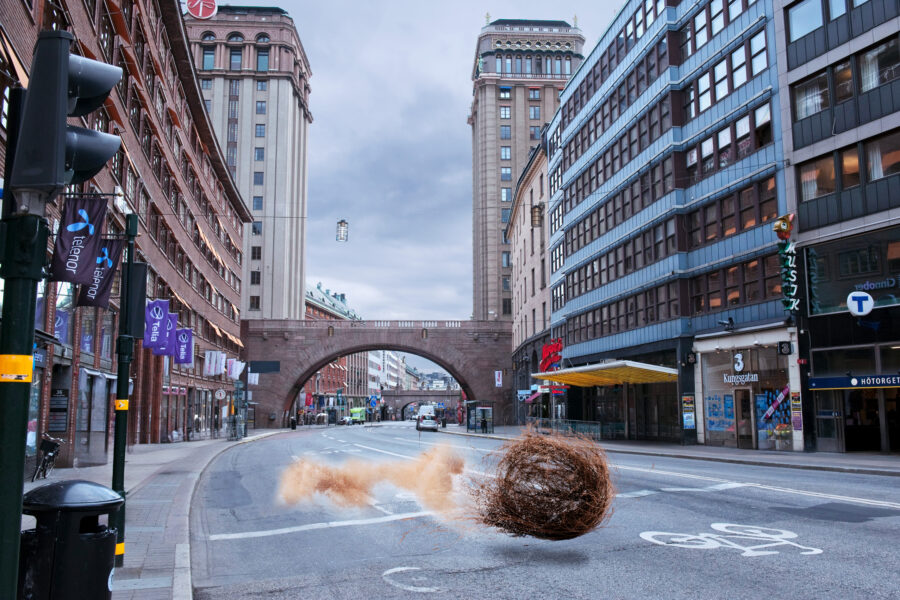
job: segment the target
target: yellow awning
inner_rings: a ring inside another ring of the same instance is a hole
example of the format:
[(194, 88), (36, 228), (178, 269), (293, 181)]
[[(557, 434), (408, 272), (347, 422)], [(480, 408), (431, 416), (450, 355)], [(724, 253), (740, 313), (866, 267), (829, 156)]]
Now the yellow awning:
[(618, 385), (629, 383), (636, 384), (670, 382), (677, 381), (678, 370), (670, 368), (627, 360), (613, 361), (547, 372), (531, 374), (533, 378), (541, 380), (550, 380), (555, 382), (583, 387)]
[(240, 340), (240, 339), (232, 335), (225, 331), (225, 335), (233, 342), (240, 347), (243, 348), (244, 346)]

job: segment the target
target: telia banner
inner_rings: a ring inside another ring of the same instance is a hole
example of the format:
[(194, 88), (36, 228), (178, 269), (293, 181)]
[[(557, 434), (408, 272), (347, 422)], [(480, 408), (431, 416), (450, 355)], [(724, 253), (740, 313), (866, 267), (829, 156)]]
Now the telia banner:
[(166, 355), (176, 357), (176, 342), (177, 314), (168, 313), (166, 322), (164, 342), (160, 345), (153, 348), (153, 354), (160, 356)]
[(50, 280), (71, 282), (86, 285), (91, 285), (96, 264), (95, 260), (100, 254), (100, 248), (103, 243), (101, 236), (107, 210), (106, 200), (77, 196), (67, 198), (56, 238), (50, 271)]
[(108, 308), (111, 288), (115, 273), (125, 244), (125, 240), (104, 240), (96, 260), (90, 284), (81, 286), (77, 302), (77, 306), (98, 306), (104, 308)]
[(192, 330), (188, 328), (176, 330), (176, 343), (175, 364), (192, 364), (193, 360), (193, 349)]
[(166, 342), (166, 328), (168, 321), (168, 314), (169, 300), (164, 300), (154, 300), (147, 303), (145, 310), (145, 330), (143, 343), (145, 348), (157, 348)]

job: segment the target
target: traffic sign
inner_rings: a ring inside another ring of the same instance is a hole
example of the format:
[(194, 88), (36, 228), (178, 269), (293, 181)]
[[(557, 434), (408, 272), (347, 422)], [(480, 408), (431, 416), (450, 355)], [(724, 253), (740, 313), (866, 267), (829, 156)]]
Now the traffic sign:
[(859, 291), (849, 293), (846, 301), (849, 312), (854, 316), (865, 316), (869, 314), (874, 307), (874, 300), (871, 295), (866, 292)]
[(371, 399), (370, 400), (370, 406), (373, 408), (375, 408), (377, 404), (377, 400), (373, 398)]

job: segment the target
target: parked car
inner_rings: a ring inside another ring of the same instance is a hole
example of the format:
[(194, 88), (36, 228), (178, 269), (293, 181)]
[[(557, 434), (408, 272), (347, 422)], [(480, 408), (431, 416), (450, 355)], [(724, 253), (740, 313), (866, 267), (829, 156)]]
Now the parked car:
[(352, 425), (353, 421), (352, 417), (348, 416), (344, 416), (339, 420), (338, 425)]
[(438, 431), (438, 423), (433, 416), (422, 416), (417, 423), (416, 429), (420, 431), (423, 430), (427, 430)]

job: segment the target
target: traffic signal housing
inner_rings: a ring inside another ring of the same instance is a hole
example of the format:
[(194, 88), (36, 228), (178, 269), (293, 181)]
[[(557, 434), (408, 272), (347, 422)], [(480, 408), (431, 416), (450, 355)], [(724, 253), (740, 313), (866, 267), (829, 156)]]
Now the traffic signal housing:
[(66, 124), (68, 116), (84, 116), (101, 107), (112, 89), (122, 77), (122, 68), (71, 54), (70, 50), (74, 35), (64, 31), (45, 31), (40, 34), (35, 46), (30, 79), (22, 112), (20, 135), (15, 150), (14, 161), (9, 186), (13, 191), (26, 191), (44, 194), (51, 198), (67, 185), (86, 181), (98, 173), (120, 147), (121, 139), (117, 136)]

